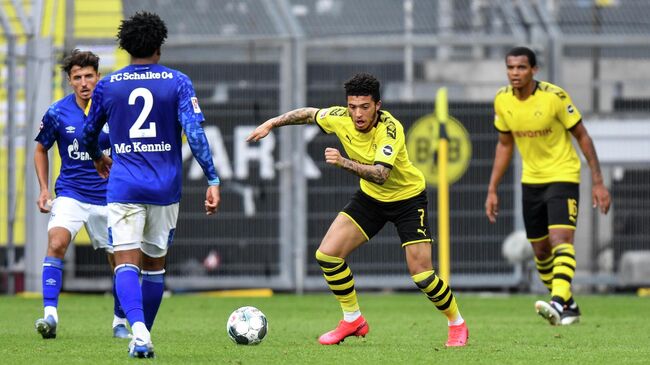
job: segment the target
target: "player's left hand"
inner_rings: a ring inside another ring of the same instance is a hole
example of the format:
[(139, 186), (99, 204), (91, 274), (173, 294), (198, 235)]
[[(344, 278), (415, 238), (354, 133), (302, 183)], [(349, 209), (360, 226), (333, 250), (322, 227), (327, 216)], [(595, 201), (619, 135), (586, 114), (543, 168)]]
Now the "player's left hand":
[(338, 150), (334, 148), (329, 147), (325, 149), (324, 154), (326, 163), (336, 166), (341, 166), (343, 162), (343, 158)]
[(610, 208), (611, 200), (610, 194), (607, 188), (602, 183), (600, 184), (593, 185), (592, 190), (592, 199), (594, 208), (598, 207), (602, 214), (607, 214)]
[(102, 155), (102, 157), (98, 160), (94, 160), (93, 162), (96, 169), (98, 173), (101, 177), (105, 179), (109, 177), (111, 166), (112, 168), (112, 160), (109, 156)]
[(216, 213), (218, 206), (220, 202), (220, 187), (217, 185), (213, 186), (209, 186), (206, 192), (205, 208), (207, 216)]

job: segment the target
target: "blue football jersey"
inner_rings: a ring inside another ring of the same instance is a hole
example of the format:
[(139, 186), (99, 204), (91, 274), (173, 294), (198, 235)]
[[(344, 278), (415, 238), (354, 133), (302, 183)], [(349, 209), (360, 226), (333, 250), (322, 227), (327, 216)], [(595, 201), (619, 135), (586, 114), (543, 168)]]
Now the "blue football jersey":
[(192, 149), (210, 180), (216, 176), (209, 147), (200, 125), (204, 119), (190, 79), (179, 71), (156, 64), (130, 65), (107, 76), (99, 81), (93, 93), (93, 99), (86, 126), (87, 142), (92, 158), (97, 156), (95, 136), (105, 123), (109, 125), (113, 163), (109, 177), (107, 202), (167, 205), (180, 201), (182, 184), (182, 144), (181, 133), (184, 128), (190, 141), (190, 131), (198, 130), (203, 137), (199, 150)]
[[(48, 151), (56, 141), (61, 161), (60, 173), (55, 185), (56, 196), (63, 196), (72, 198), (82, 202), (98, 205), (106, 205), (106, 197), (107, 181), (99, 176), (89, 155), (82, 143), (85, 115), (83, 110), (77, 105), (74, 94), (70, 94), (50, 106), (42, 119), (39, 133), (35, 139)], [(110, 145), (107, 127), (103, 128), (99, 136), (99, 146), (106, 154), (110, 154)]]

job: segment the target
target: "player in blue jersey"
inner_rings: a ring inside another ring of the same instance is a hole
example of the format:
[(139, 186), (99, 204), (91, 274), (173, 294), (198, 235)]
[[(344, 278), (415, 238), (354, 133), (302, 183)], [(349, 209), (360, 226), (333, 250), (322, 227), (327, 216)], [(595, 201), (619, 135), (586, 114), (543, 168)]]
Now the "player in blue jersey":
[[(69, 83), (74, 92), (50, 106), (42, 120), (34, 156), (35, 167), (40, 187), (40, 192), (37, 204), (42, 213), (51, 212), (48, 228), (48, 246), (42, 273), (44, 317), (36, 321), (35, 326), (43, 338), (55, 338), (58, 321), (57, 305), (62, 283), (63, 260), (69, 244), (84, 224), (95, 249), (102, 248), (106, 250), (110, 267), (115, 268), (112, 248), (108, 243), (106, 196), (106, 181), (99, 177), (88, 154), (80, 144), (82, 135), (85, 112), (90, 102), (91, 94), (99, 78), (98, 66), (99, 58), (92, 52), (73, 50), (72, 54), (64, 60), (62, 68), (67, 74)], [(49, 168), (48, 150), (56, 143), (62, 163), (59, 176), (55, 186), (56, 198), (52, 203), (48, 184)], [(113, 288), (114, 305), (113, 336), (127, 339), (130, 333), (126, 327), (126, 319)], [(108, 133), (100, 133), (99, 145), (106, 153), (110, 153)]]
[[(150, 332), (162, 298), (164, 288), (165, 256), (173, 239), (178, 213), (182, 183), (181, 132), (184, 131), (193, 154), (201, 166), (208, 181), (205, 204), (207, 215), (215, 213), (220, 200), (219, 180), (213, 164), (210, 148), (201, 124), (204, 120), (190, 79), (181, 72), (159, 65), (162, 45), (167, 36), (166, 24), (154, 13), (140, 12), (121, 22), (117, 36), (120, 46), (131, 55), (131, 64), (103, 78), (96, 86), (84, 133), (84, 142), (100, 175), (108, 178), (108, 214), (109, 236), (115, 251), (117, 292), (133, 332), (133, 338), (129, 346), (129, 356), (142, 358), (154, 356)], [(112, 148), (112, 159), (101, 153), (97, 137), (106, 122), (110, 128), (110, 139)], [(138, 280), (142, 273), (142, 285)]]

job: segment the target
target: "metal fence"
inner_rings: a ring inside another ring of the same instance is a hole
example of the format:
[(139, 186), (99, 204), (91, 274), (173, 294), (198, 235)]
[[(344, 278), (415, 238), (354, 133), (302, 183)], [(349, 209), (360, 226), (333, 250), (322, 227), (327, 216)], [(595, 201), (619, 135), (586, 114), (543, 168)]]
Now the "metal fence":
[[(168, 287), (177, 290), (259, 287), (301, 291), (326, 288), (319, 268), (312, 257), (331, 221), (358, 187), (358, 178), (325, 164), (321, 155), (326, 146), (340, 146), (335, 137), (322, 134), (316, 126), (285, 127), (258, 144), (246, 144), (244, 138), (252, 128), (270, 117), (296, 107), (345, 105), (342, 83), (356, 72), (373, 72), (382, 82), (383, 106), (409, 129), (417, 120), (433, 111), (434, 91), (443, 86), (450, 88), (450, 114), (462, 123), (471, 137), (472, 155), (467, 172), (450, 188), (452, 286), (464, 288), (514, 288), (527, 283), (526, 267), (509, 264), (501, 254), (502, 241), (509, 233), (522, 228), (517, 169), (511, 167), (500, 188), (501, 212), (497, 226), (488, 224), (483, 207), (497, 136), (492, 126), (492, 99), (497, 89), (506, 84), (503, 55), (509, 47), (526, 43), (537, 50), (542, 62), (541, 79), (557, 83), (568, 91), (585, 116), (586, 128), (595, 130), (594, 138), (614, 200), (613, 210), (606, 219), (591, 214), (588, 183), (582, 187), (581, 218), (576, 244), (579, 266), (576, 282), (590, 287), (619, 285), (620, 262), (627, 251), (649, 250), (646, 211), (650, 195), (644, 188), (650, 164), (641, 147), (625, 156), (616, 155), (617, 147), (638, 141), (639, 129), (650, 129), (650, 102), (643, 88), (648, 73), (630, 74), (629, 70), (649, 67), (650, 44), (644, 19), (620, 24), (628, 13), (648, 12), (644, 1), (621, 1), (613, 7), (594, 6), (591, 1), (412, 1), (266, 0), (169, 2), (123, 0), (120, 5), (127, 16), (140, 9), (158, 12), (168, 24), (171, 37), (163, 49), (162, 62), (191, 76), (207, 120), (204, 124), (223, 183), (222, 206), (216, 217), (206, 218), (201, 212), (205, 184), (200, 169), (185, 149), (184, 192), (175, 240), (168, 257)], [(388, 227), (349, 257), (359, 288), (412, 288), (395, 229)], [(104, 290), (110, 287), (110, 273), (104, 258), (87, 245), (76, 245), (67, 256), (65, 286), (67, 290)], [(69, 30), (64, 48), (112, 46), (111, 38), (86, 39), (81, 31)], [(39, 290), (40, 265), (33, 260), (28, 266), (28, 289)], [(430, 226), (437, 220), (435, 187), (428, 187)], [(68, 15), (82, 17), (89, 13), (67, 11)], [(43, 258), (43, 241), (34, 255)], [(45, 230), (45, 226), (30, 226), (28, 230)], [(607, 128), (620, 128), (616, 137)], [(594, 15), (585, 19), (584, 11)]]

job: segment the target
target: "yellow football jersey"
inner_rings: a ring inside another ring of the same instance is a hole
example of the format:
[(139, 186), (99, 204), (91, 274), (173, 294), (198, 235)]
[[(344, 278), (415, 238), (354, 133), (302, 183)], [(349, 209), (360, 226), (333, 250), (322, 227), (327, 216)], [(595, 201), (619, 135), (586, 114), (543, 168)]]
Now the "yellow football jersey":
[(580, 168), (580, 160), (572, 143), (572, 138), (569, 130), (582, 120), (581, 114), (573, 104), (568, 94), (558, 86), (545, 82), (537, 82), (536, 90), (525, 100), (520, 100), (515, 96), (512, 86), (503, 87), (498, 92), (494, 101), (495, 115), (494, 126), (499, 132), (512, 133), (523, 162), (522, 183), (538, 184), (554, 182), (579, 182)]
[(409, 159), (405, 144), (405, 136), (402, 124), (386, 111), (379, 111), (379, 121), (369, 132), (365, 133), (357, 131), (346, 107), (335, 106), (319, 110), (315, 117), (316, 122), (323, 131), (328, 134), (335, 133), (341, 142), (349, 159), (367, 165), (381, 164), (392, 169), (386, 182), (382, 185), (376, 184), (360, 178), (360, 188), (364, 193), (377, 200), (384, 202), (391, 202), (407, 199), (417, 195), (425, 189), (425, 182), (423, 174), (413, 165)]

